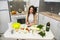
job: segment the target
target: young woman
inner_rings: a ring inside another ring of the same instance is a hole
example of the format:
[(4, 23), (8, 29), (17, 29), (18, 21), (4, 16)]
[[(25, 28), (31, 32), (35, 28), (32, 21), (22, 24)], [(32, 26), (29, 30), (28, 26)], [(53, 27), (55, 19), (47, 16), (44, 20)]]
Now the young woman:
[(36, 14), (35, 7), (34, 6), (30, 6), (28, 12), (27, 16), (26, 17), (26, 24), (29, 26), (31, 26), (37, 23), (37, 18), (36, 20), (37, 16)]

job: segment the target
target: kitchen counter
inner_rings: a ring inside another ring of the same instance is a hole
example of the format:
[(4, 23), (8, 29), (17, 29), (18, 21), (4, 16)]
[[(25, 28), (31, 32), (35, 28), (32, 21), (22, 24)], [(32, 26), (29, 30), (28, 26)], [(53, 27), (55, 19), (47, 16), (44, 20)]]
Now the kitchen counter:
[(60, 16), (56, 14), (48, 12), (40, 12), (40, 14), (41, 14), (54, 19), (58, 21), (60, 21)]
[[(6, 38), (10, 38), (19, 39), (29, 39), (42, 40), (53, 40), (54, 38), (54, 36), (52, 32), (51, 33), (51, 29), (49, 32), (46, 32), (46, 36), (44, 37), (43, 37), (38, 34), (32, 33), (34, 34), (30, 33), (27, 33), (23, 34), (25, 33), (13, 32), (15, 33), (11, 34), (11, 23), (9, 23), (8, 26), (9, 26), (8, 30), (4, 33), (4, 37)], [(24, 25), (23, 23), (22, 25)]]
[[(16, 14), (14, 14), (14, 16), (18, 15), (26, 15), (28, 13), (25, 11), (21, 12), (23, 13), (16, 12)], [(11, 14), (10, 12), (11, 16), (13, 16), (12, 14)]]

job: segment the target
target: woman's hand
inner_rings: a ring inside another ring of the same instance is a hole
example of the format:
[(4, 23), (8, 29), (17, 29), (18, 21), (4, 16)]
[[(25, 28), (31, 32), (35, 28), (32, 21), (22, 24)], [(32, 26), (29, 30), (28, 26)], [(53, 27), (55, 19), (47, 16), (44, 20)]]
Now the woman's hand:
[(28, 26), (32, 26), (34, 23), (35, 22), (30, 23), (26, 22), (27, 27)]
[(28, 25), (28, 22), (25, 23)]
[(28, 26), (32, 26), (31, 22), (29, 25), (28, 23)]
[(26, 25), (28, 26), (32, 26), (32, 24), (27, 22)]

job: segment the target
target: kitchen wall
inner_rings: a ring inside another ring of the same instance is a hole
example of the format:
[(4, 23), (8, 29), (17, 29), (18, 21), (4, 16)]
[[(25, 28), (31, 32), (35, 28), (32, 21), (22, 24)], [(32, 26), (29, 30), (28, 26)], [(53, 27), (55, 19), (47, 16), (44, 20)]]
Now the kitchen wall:
[(40, 0), (39, 5), (39, 12), (44, 12), (45, 10), (45, 5), (44, 0)]
[(60, 10), (60, 2), (45, 2), (45, 10), (51, 12), (58, 14)]
[(9, 1), (11, 2), (7, 2), (9, 3), (9, 8), (11, 12), (13, 10), (18, 11), (20, 9), (24, 10), (24, 5), (26, 5), (26, 2), (20, 1)]

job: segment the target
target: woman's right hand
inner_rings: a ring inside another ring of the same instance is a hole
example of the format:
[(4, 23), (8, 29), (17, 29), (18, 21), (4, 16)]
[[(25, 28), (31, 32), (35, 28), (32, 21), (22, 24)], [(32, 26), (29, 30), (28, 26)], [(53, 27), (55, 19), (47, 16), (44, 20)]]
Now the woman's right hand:
[(28, 22), (25, 23), (28, 25)]

